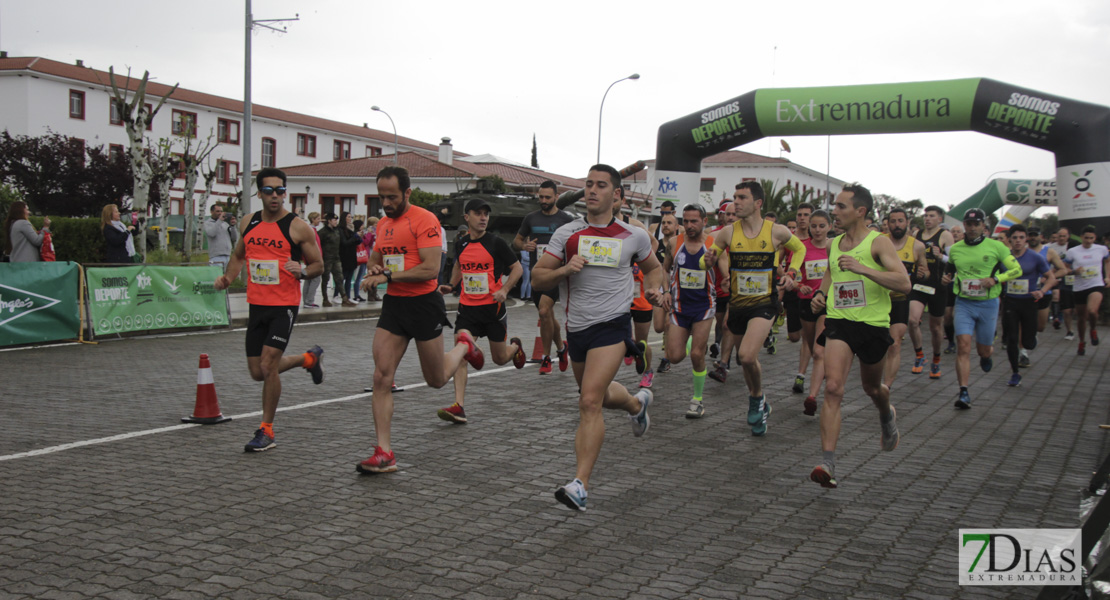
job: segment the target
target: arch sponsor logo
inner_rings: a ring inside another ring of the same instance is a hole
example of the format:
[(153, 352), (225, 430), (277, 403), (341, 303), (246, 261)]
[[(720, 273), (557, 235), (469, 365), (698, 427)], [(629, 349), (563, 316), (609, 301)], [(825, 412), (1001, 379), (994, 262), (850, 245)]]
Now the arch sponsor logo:
[(1082, 584), (1081, 555), (1082, 538), (1080, 529), (959, 529), (959, 585), (978, 586), (1019, 586), (1078, 585)]
[(0, 284), (0, 326), (3, 326), (15, 320), (37, 311), (49, 308), (61, 302), (61, 300), (45, 296), (11, 286)]

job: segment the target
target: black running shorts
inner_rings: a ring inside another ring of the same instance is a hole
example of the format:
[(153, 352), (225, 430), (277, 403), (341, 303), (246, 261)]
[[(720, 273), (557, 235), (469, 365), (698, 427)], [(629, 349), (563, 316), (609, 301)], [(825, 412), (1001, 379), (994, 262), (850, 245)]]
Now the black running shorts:
[(651, 323), (653, 319), (653, 310), (641, 310), (631, 309), (631, 320), (636, 323)]
[(784, 292), (783, 303), (785, 307), (787, 331), (791, 333), (801, 330), (801, 324), (799, 303), (801, 302), (797, 295), (796, 291)]
[(947, 303), (947, 291), (945, 287), (941, 286), (934, 288), (934, 293), (930, 294), (916, 289), (912, 290), (910, 296), (910, 300), (922, 303), (925, 307), (929, 315), (935, 317), (943, 317)]
[(890, 321), (891, 325), (898, 324), (908, 324), (909, 308), (909, 299), (904, 300), (891, 300), (891, 306)]
[(261, 357), (263, 346), (269, 346), (284, 351), (287, 347), (299, 308), (298, 306), (267, 306), (250, 304), (249, 309), (249, 315), (246, 333), (246, 357)]
[(882, 328), (851, 320), (826, 318), (825, 329), (815, 342), (819, 345), (826, 346), (827, 339), (839, 340), (845, 342), (853, 353), (859, 358), (862, 364), (873, 365), (885, 359), (888, 348), (894, 343), (889, 334), (889, 329)]
[(464, 329), (470, 332), (475, 338), (486, 337), (492, 342), (504, 342), (507, 334), (507, 311), (504, 303), (493, 303), (481, 305), (459, 305), (457, 317), (454, 328), (456, 332)]
[(418, 341), (425, 341), (437, 338), (442, 334), (443, 326), (451, 326), (446, 316), (446, 310), (442, 294), (436, 291), (427, 294), (416, 296), (395, 296), (386, 294), (383, 299), (378, 327), (399, 336)]
[(771, 295), (772, 301), (769, 303), (754, 307), (744, 308), (730, 307), (727, 321), (727, 325), (730, 332), (735, 335), (741, 336), (745, 334), (747, 330), (749, 320), (754, 319), (765, 319), (773, 322), (778, 317), (781, 308), (776, 295)]
[(814, 313), (812, 309), (812, 298), (799, 298), (798, 303), (800, 320), (804, 322), (816, 322), (820, 316), (826, 316), (826, 312), (823, 308), (819, 313)]

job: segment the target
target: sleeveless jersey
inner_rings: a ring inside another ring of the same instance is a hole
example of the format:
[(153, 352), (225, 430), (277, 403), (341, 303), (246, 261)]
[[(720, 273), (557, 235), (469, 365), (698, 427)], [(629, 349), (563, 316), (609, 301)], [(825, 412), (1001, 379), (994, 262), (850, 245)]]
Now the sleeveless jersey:
[(808, 295), (804, 295), (799, 292), (798, 297), (802, 299), (811, 299), (820, 286), (829, 264), (828, 255), (828, 239), (825, 248), (819, 248), (813, 244), (812, 238), (806, 238), (803, 242), (806, 248), (805, 259), (802, 266), (799, 284), (807, 286), (813, 289)]
[(284, 267), (287, 261), (299, 262), (301, 258), (300, 247), (291, 239), (290, 226), (297, 215), (290, 213), (273, 223), (264, 222), (261, 211), (253, 214), (243, 236), (248, 272), (247, 299), (249, 304), (264, 306), (301, 306), (301, 282)]
[[(383, 217), (377, 226), (375, 249), (382, 257), (384, 267), (395, 273), (411, 269), (422, 262), (419, 255), (419, 249), (432, 247), (441, 248), (441, 228), (437, 219), (430, 211), (411, 204), (399, 218)], [(388, 284), (386, 294), (394, 296), (416, 296), (434, 292), (439, 285), (436, 276), (426, 281), (404, 282), (392, 282)]]
[[(653, 310), (653, 306), (646, 298), (644, 292), (644, 276), (638, 264), (632, 263), (633, 282), (632, 286), (633, 300), (629, 309), (639, 311), (649, 311)], [(630, 224), (630, 219), (628, 215), (622, 215), (623, 223)], [(664, 249), (661, 242), (656, 251), (657, 254)], [(657, 238), (661, 236), (661, 227), (657, 229)], [(662, 264), (662, 258), (659, 263)]]
[(760, 230), (754, 239), (746, 237), (741, 221), (734, 222), (732, 237), (729, 244), (730, 264), (730, 306), (740, 309), (757, 307), (770, 304), (772, 296), (776, 293), (776, 253), (772, 236), (773, 223), (764, 219)]
[(699, 262), (706, 252), (708, 241), (693, 254), (686, 250), (684, 240), (680, 240), (675, 253), (675, 259), (671, 275), (670, 288), (674, 305), (674, 312), (687, 316), (698, 316), (710, 311), (715, 312), (716, 300), (716, 268), (704, 269), (700, 267)]
[(872, 230), (863, 241), (850, 250), (842, 251), (839, 246), (846, 236), (840, 236), (829, 246), (829, 264), (831, 283), (827, 298), (827, 317), (831, 319), (845, 319), (883, 328), (890, 328), (891, 299), (889, 291), (865, 276), (841, 270), (838, 266), (838, 261), (841, 254), (846, 254), (855, 258), (862, 264), (873, 269), (885, 271), (884, 267), (875, 261), (872, 255), (872, 247), (874, 240), (881, 234)]
[(945, 253), (940, 244), (940, 238), (945, 230), (939, 229), (934, 235), (927, 238), (920, 238), (925, 248), (925, 257), (927, 266), (929, 270), (929, 276), (923, 279), (913, 278), (913, 290), (932, 295), (943, 286), (941, 282), (944, 272), (944, 264), (940, 257)]
[(456, 260), (461, 274), (461, 285), (460, 304), (469, 306), (495, 304), (493, 294), (502, 289), (502, 277), (508, 273), (511, 267), (519, 261), (507, 242), (498, 236), (487, 233), (475, 241), (469, 234), (459, 236), (455, 243)]
[[(912, 283), (916, 281), (916, 257), (914, 253), (915, 237), (906, 234), (904, 244), (901, 249), (896, 249), (897, 254), (910, 277)], [(891, 291), (890, 296), (892, 301), (904, 301), (908, 299), (907, 295)], [(896, 243), (889, 234), (881, 234), (891, 239), (892, 243)]]

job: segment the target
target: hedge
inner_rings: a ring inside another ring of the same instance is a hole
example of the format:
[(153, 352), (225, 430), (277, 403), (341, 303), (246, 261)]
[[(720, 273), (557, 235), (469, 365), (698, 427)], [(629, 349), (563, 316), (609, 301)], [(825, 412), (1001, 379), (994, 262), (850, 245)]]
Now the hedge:
[[(88, 263), (104, 263), (106, 252), (106, 244), (99, 218), (85, 218), (51, 217), (51, 232), (57, 261), (71, 261), (83, 264)], [(29, 219), (37, 231), (42, 229), (42, 218), (33, 216)]]

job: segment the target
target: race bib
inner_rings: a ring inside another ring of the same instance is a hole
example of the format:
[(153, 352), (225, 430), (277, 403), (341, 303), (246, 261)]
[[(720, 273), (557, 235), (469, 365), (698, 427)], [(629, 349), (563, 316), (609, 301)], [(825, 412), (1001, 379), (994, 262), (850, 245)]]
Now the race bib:
[(537, 244), (536, 249), (537, 257), (542, 257), (544, 254), (546, 250), (547, 245), (545, 244)]
[(934, 287), (921, 284), (914, 284), (912, 289), (929, 295), (934, 295), (936, 291)]
[(833, 306), (837, 309), (848, 309), (864, 307), (867, 305), (864, 283), (862, 280), (854, 280), (845, 282), (833, 282), (832, 286), (833, 294)]
[(1025, 279), (1019, 279), (1006, 282), (1006, 290), (1008, 294), (1019, 295), (1029, 295), (1029, 281)]
[(404, 255), (385, 255), (383, 258), (385, 266), (388, 269), (394, 274), (403, 271), (405, 266)]
[(1098, 277), (1099, 273), (1098, 269), (1094, 267), (1081, 267), (1078, 271), (1078, 277), (1082, 279), (1090, 279)]
[(633, 295), (634, 299), (638, 299), (641, 298), (641, 287), (639, 282), (633, 281), (632, 287)]
[(485, 295), (490, 293), (489, 281), (487, 273), (464, 273), (462, 281), (463, 285), (463, 293), (470, 295)]
[(734, 283), (735, 281), (736, 294), (744, 296), (762, 296), (769, 295), (771, 291), (771, 273), (760, 271), (741, 271), (737, 270), (732, 272)]
[(972, 280), (961, 280), (960, 282), (962, 294), (966, 297), (972, 298), (987, 297), (989, 293), (989, 289), (982, 287), (980, 279), (974, 279)]
[(1075, 282), (1075, 275), (1068, 274), (1070, 275), (1065, 275), (1064, 280), (1064, 285), (1069, 286), (1073, 286)]
[(803, 266), (806, 280), (815, 280), (822, 279), (828, 267), (828, 259), (817, 259), (819, 260), (805, 261)]
[(278, 260), (251, 260), (249, 266), (250, 282), (261, 285), (278, 285), (280, 282), (280, 273)]
[(707, 272), (702, 270), (696, 270), (684, 268), (679, 268), (679, 287), (685, 289), (700, 290), (705, 288), (706, 282)]
[(586, 265), (609, 267), (616, 267), (620, 265), (621, 249), (622, 245), (620, 239), (591, 236), (581, 236), (577, 252), (586, 259)]

